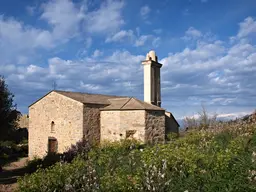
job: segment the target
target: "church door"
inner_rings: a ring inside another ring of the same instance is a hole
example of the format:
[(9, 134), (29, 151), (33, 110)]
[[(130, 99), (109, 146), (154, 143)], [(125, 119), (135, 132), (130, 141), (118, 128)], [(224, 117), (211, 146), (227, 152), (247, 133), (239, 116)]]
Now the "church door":
[(56, 138), (50, 137), (48, 140), (48, 153), (57, 153), (57, 139)]

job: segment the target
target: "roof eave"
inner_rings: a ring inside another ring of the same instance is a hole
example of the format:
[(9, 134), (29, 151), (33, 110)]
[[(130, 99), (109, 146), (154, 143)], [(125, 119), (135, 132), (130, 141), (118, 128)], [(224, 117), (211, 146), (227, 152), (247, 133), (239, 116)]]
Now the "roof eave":
[(129, 110), (129, 111), (133, 110), (137, 110), (152, 111), (166, 111), (163, 109), (107, 109), (103, 108), (99, 110), (102, 111), (125, 111)]
[(48, 95), (52, 92), (54, 92), (54, 90), (52, 90), (50, 91), (40, 98), (38, 99), (34, 102), (27, 107), (29, 108), (36, 103)]

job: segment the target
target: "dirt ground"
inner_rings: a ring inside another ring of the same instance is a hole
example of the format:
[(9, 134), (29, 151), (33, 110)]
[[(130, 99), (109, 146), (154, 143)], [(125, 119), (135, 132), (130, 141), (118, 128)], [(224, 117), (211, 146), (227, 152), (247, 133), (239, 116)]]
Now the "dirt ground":
[(11, 163), (3, 167), (2, 173), (1, 171), (0, 174), (0, 192), (11, 192), (15, 190), (17, 186), (17, 179), (19, 176), (23, 176), (26, 172), (25, 166), (26, 166), (28, 158), (26, 156), (25, 158), (21, 158), (17, 161)]

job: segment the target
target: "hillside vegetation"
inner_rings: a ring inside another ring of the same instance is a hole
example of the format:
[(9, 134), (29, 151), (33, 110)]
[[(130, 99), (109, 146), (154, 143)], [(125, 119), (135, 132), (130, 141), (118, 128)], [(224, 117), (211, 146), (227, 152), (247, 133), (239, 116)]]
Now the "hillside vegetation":
[(251, 116), (249, 119), (223, 123), (216, 123), (214, 127), (203, 129), (193, 129), (181, 137), (171, 136), (169, 142), (164, 144), (148, 145), (141, 145), (132, 141), (123, 141), (116, 143), (109, 143), (99, 146), (95, 146), (90, 150), (86, 147), (81, 146), (77, 149), (78, 155), (69, 163), (63, 160), (50, 167), (44, 169), (40, 168), (34, 173), (23, 178), (19, 179), (19, 191), (105, 191), (172, 191), (177, 192), (208, 191), (212, 192), (221, 191), (231, 191), (244, 192), (256, 191), (256, 125), (255, 117)]

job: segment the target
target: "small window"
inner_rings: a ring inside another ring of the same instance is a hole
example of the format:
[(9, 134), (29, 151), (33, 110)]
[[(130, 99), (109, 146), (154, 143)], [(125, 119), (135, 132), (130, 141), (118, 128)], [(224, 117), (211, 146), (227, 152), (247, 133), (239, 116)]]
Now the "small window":
[(51, 132), (54, 133), (55, 131), (55, 124), (53, 120), (51, 123)]

